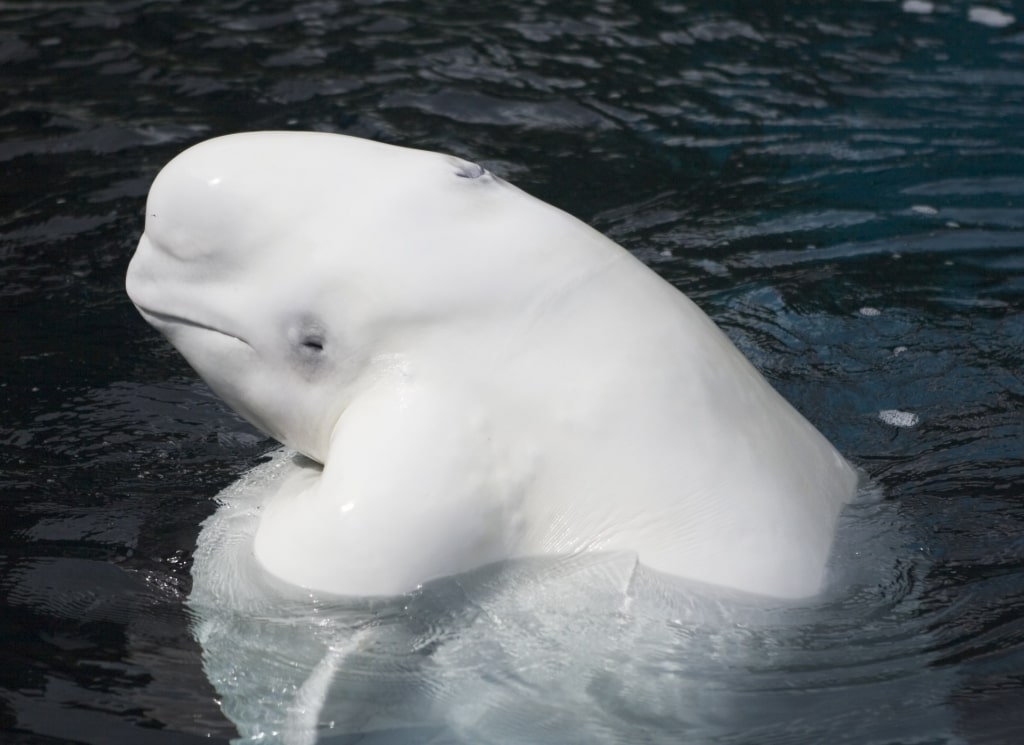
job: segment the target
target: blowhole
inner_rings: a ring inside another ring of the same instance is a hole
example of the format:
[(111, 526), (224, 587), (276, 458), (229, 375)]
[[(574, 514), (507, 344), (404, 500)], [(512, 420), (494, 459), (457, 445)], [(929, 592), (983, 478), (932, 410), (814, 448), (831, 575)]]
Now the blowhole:
[(317, 352), (322, 352), (324, 348), (324, 342), (322, 338), (316, 337), (311, 337), (303, 340), (300, 344), (305, 348)]
[(481, 166), (479, 164), (466, 162), (460, 165), (455, 172), (455, 175), (461, 178), (476, 179), (481, 177), (486, 174), (486, 170)]

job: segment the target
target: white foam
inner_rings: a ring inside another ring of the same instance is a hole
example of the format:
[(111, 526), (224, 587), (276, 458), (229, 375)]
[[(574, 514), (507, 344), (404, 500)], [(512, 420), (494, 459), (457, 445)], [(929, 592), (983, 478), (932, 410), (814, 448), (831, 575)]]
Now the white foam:
[(931, 14), (934, 10), (934, 3), (923, 0), (905, 0), (902, 5), (903, 12), (918, 14)]
[(919, 416), (912, 412), (892, 409), (890, 410), (883, 410), (879, 412), (879, 419), (888, 425), (901, 428), (908, 428), (916, 426), (919, 422)]
[(973, 6), (968, 11), (968, 21), (995, 28), (1002, 28), (1013, 24), (1016, 20), (1014, 16), (994, 8), (982, 6)]

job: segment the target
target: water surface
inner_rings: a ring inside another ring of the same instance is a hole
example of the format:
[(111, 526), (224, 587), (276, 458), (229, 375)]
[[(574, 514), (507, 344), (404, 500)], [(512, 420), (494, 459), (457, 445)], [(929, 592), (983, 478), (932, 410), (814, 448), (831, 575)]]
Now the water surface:
[[(469, 717), (466, 701), (503, 701), (502, 675), (451, 700), (456, 724), (430, 736), (515, 741), (515, 721), (548, 722), (598, 741), (934, 743), (1017, 743), (1024, 732), (1024, 374), (1024, 14), (1010, 2), (642, 3), (304, 2), (289, 6), (249, 1), (192, 3), (123, 1), (0, 3), (0, 330), (0, 440), (0, 732), (11, 743), (222, 743), (238, 734), (216, 703), (185, 604), (199, 525), (215, 508), (213, 498), (273, 445), (225, 409), (137, 316), (123, 293), (123, 272), (141, 230), (145, 192), (159, 167), (187, 145), (216, 134), (264, 128), (320, 129), (454, 153), (478, 162), (612, 236), (703, 306), (782, 392), (873, 480), (882, 497), (853, 516), (840, 540), (833, 593), (785, 620), (766, 619), (741, 643), (737, 624), (723, 644), (785, 651), (736, 668), (681, 665), (658, 635), (604, 636), (609, 675), (584, 659), (575, 676), (529, 678), (545, 712), (494, 704), (489, 719)], [(452, 670), (479, 670), (463, 656), (480, 647), (442, 645), (434, 655)], [(710, 701), (677, 684), (688, 675), (729, 696)], [(715, 642), (699, 624), (683, 634), (698, 647)], [(481, 621), (477, 641), (512, 642)], [(579, 659), (563, 644), (549, 659)]]

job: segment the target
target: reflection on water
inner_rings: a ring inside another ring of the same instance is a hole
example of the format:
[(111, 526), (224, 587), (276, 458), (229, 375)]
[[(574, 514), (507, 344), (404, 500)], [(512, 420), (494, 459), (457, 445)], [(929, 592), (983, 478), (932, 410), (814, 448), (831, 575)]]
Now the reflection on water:
[(252, 544), (263, 503), (280, 481), (302, 470), (288, 453), (279, 452), (221, 495), (223, 506), (206, 522), (198, 540), (189, 606), (194, 613), (205, 669), (245, 742), (308, 743), (319, 729), (322, 738), (371, 735), (385, 741), (503, 743), (705, 742), (757, 735), (754, 741), (821, 742), (852, 735), (871, 737), (862, 720), (880, 707), (897, 710), (884, 729), (889, 738), (943, 737), (953, 723), (943, 703), (952, 687), (952, 670), (930, 670), (936, 640), (920, 623), (922, 554), (893, 506), (866, 492), (844, 519), (830, 592), (809, 603), (782, 603), (686, 582), (645, 569), (632, 554), (598, 554), (508, 562), (426, 585), (421, 591), (394, 600), (350, 601), (319, 597), (281, 586), (252, 565)]
[[(701, 304), (798, 408), (874, 478), (884, 497), (852, 511), (840, 536), (834, 593), (809, 608), (759, 611), (740, 599), (698, 600), (678, 624), (640, 602), (626, 613), (612, 601), (583, 617), (556, 603), (523, 600), (522, 588), (569, 593), (573, 577), (599, 570), (612, 587), (621, 563), (527, 569), (505, 592), (481, 599), (488, 577), (467, 578), (409, 600), (410, 611), (378, 611), (370, 635), (340, 661), (334, 678), (335, 731), (379, 728), (378, 741), (466, 740), (805, 742), (1017, 742), (1023, 731), (1024, 505), (1021, 501), (1024, 386), (1024, 14), (1010, 2), (682, 3), (384, 3), (313, 0), (288, 7), (251, 1), (195, 3), (125, 0), (90, 4), (47, 2), (0, 4), (0, 285), (3, 423), (0, 432), (0, 633), (0, 728), (5, 742), (172, 743), (227, 740), (237, 732), (218, 710), (185, 605), (199, 523), (215, 509), (210, 497), (252, 465), (270, 444), (221, 407), (126, 303), (121, 278), (141, 226), (144, 194), (156, 169), (186, 145), (217, 133), (260, 128), (325, 129), (454, 153), (477, 161), (610, 234)], [(324, 655), (310, 646), (307, 674)]]

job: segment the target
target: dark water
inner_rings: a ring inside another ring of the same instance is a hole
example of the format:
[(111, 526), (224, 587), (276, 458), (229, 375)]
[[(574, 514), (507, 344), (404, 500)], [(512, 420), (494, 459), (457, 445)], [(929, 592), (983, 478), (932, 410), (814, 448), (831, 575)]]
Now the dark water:
[[(600, 228), (704, 306), (778, 388), (881, 487), (883, 509), (907, 530), (876, 564), (892, 569), (873, 585), (838, 587), (823, 633), (786, 642), (795, 655), (736, 699), (744, 715), (690, 742), (1015, 743), (1024, 740), (1024, 11), (1000, 0), (979, 8), (963, 2), (527, 2), (502, 4), (433, 2), (180, 3), (0, 2), (0, 393), (0, 646), (0, 741), (14, 743), (219, 743), (235, 736), (205, 675), (185, 604), (199, 523), (215, 509), (212, 496), (258, 460), (271, 444), (222, 407), (132, 309), (122, 291), (123, 273), (141, 228), (144, 195), (159, 166), (195, 140), (242, 129), (289, 128), (337, 131), (466, 156)], [(642, 711), (646, 690), (604, 681), (607, 710)], [(652, 705), (623, 741), (655, 741), (667, 715)]]

